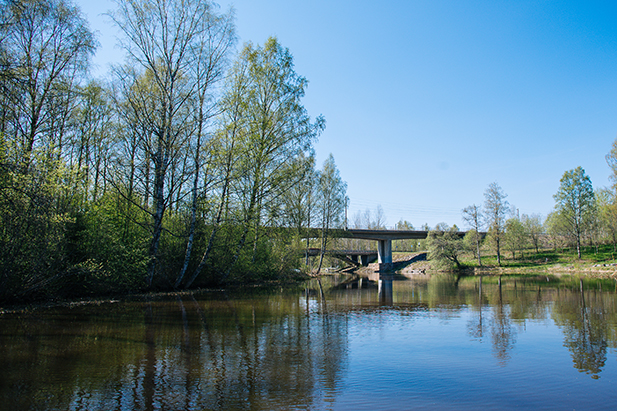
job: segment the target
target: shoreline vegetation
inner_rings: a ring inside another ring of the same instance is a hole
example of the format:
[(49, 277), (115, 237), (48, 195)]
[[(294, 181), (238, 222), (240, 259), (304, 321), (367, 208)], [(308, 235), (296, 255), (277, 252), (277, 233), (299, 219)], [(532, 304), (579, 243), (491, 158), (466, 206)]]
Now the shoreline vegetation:
[(3, 23), (0, 27), (0, 171), (0, 305), (107, 295), (172, 291), (294, 279), (302, 267), (301, 253), (306, 246), (300, 233), (308, 227), (323, 227), (320, 250), (328, 248), (328, 229), (342, 227), (347, 192), (332, 154), (318, 167), (314, 145), (326, 126), (323, 115), (311, 116), (303, 104), (309, 80), (296, 71), (292, 52), (273, 36), (260, 43), (237, 44), (234, 9), (222, 10), (210, 1), (119, 0), (108, 16), (118, 29), (125, 62), (114, 67), (105, 79), (92, 79), (90, 61), (97, 48), (96, 36), (80, 9), (70, 0), (11, 0), (0, 8)]
[[(382, 274), (410, 278), (427, 278), (438, 275), (455, 275), (463, 277), (500, 277), (504, 279), (534, 276), (545, 276), (551, 279), (553, 286), (555, 280), (613, 280), (617, 283), (617, 259), (611, 258), (614, 254), (612, 246), (599, 246), (597, 252), (595, 247), (584, 247), (581, 260), (576, 259), (576, 250), (567, 249), (556, 251), (552, 249), (540, 250), (537, 254), (533, 251), (520, 259), (501, 259), (502, 266), (495, 265), (496, 256), (484, 255), (483, 259), (486, 263), (479, 268), (473, 255), (466, 255), (462, 257), (463, 265), (461, 269), (434, 269), (434, 261), (417, 258), (427, 252), (395, 252), (393, 256), (394, 269)], [(65, 307), (69, 308), (86, 305), (98, 305), (125, 302), (145, 302), (173, 298), (193, 298), (197, 295), (207, 293), (232, 293), (258, 289), (267, 290), (275, 288), (299, 286), (308, 280), (343, 274), (362, 277), (378, 274), (375, 263), (364, 267), (356, 268), (348, 266), (333, 271), (323, 272), (317, 275), (310, 273), (300, 273), (294, 278), (286, 278), (263, 282), (245, 283), (239, 282), (227, 284), (223, 287), (209, 287), (186, 290), (115, 293), (71, 298), (61, 298), (0, 305), (0, 315), (12, 313), (24, 313), (39, 309), (58, 307)]]
[[(327, 125), (323, 115), (311, 116), (303, 104), (309, 80), (295, 70), (293, 53), (273, 36), (262, 43), (238, 44), (233, 10), (224, 11), (209, 1), (118, 0), (109, 16), (119, 30), (126, 61), (112, 69), (107, 79), (92, 79), (90, 61), (97, 48), (96, 34), (72, 0), (12, 0), (0, 8), (3, 23), (0, 27), (0, 181), (0, 304), (15, 304), (226, 287), (297, 283), (341, 264), (327, 255), (328, 250), (373, 250), (370, 240), (336, 238), (336, 231), (344, 228), (385, 229), (387, 219), (381, 206), (347, 217), (350, 199), (332, 154), (318, 168), (314, 145)], [(420, 226), (430, 236), (425, 240), (399, 240), (393, 250), (427, 250), (431, 263), (395, 264), (395, 268), (420, 273), (456, 266), (462, 273), (568, 272), (614, 277), (613, 265), (617, 251), (617, 139), (606, 157), (614, 186), (595, 191), (582, 166), (565, 172), (555, 197), (555, 210), (547, 216), (520, 214), (497, 182), (490, 183), (484, 194), (484, 206), (473, 204), (460, 211), (467, 228), (464, 239), (457, 225)], [(400, 219), (395, 230), (416, 230), (410, 222)], [(310, 247), (320, 250), (317, 256), (309, 256)], [(307, 228), (320, 232), (307, 238)]]
[(489, 276), (533, 274), (548, 274), (558, 276), (564, 275), (597, 278), (613, 279), (617, 281), (617, 258), (612, 245), (583, 247), (581, 259), (577, 258), (576, 249), (566, 249), (557, 251), (553, 249), (542, 249), (537, 253), (531, 250), (523, 257), (515, 259), (505, 259), (502, 255), (500, 267), (496, 262), (496, 255), (482, 255), (483, 266), (479, 266), (472, 255), (464, 256), (461, 269), (449, 268), (443, 269), (434, 267), (434, 261), (429, 260), (413, 263), (406, 267), (407, 272), (415, 272), (424, 271), (428, 273), (459, 273), (465, 275), (485, 275)]

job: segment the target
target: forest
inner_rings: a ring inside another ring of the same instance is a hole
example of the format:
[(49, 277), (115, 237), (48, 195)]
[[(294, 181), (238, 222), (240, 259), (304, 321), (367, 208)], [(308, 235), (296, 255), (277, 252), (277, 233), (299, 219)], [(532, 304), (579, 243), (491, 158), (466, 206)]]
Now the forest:
[[(326, 125), (323, 116), (311, 117), (302, 103), (309, 81), (295, 71), (292, 53), (272, 37), (262, 45), (247, 43), (238, 48), (232, 11), (222, 13), (215, 4), (201, 0), (119, 0), (109, 15), (121, 33), (125, 64), (114, 66), (107, 79), (93, 79), (89, 65), (98, 43), (78, 7), (67, 0), (1, 0), (0, 49), (0, 301), (18, 301), (156, 290), (173, 290), (236, 282), (262, 282), (295, 277), (308, 270), (299, 257), (309, 243), (300, 234), (305, 227), (341, 227), (347, 192), (331, 154), (320, 169), (316, 166), (313, 145)], [(328, 239), (324, 236), (320, 243), (323, 250)]]

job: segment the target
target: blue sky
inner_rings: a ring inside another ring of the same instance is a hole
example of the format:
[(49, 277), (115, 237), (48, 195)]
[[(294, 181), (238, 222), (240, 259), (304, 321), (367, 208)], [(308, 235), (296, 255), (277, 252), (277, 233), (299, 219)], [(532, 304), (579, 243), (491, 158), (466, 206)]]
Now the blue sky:
[[(222, 10), (235, 7), (239, 50), (246, 41), (261, 44), (272, 35), (293, 53), (297, 72), (310, 80), (304, 103), (312, 117), (323, 113), (328, 125), (315, 147), (319, 166), (332, 152), (342, 177), (347, 181), (351, 215), (382, 205), (389, 227), (402, 218), (417, 226), (442, 222), (461, 226), (460, 209), (472, 204), (483, 204), (485, 190), (490, 183), (497, 182), (520, 213), (547, 215), (552, 210), (559, 180), (565, 171), (582, 165), (596, 189), (608, 186), (609, 169), (604, 158), (617, 134), (617, 3), (594, 1), (391, 1), (287, 0), (283, 1), (233, 0), (219, 2)], [(115, 7), (111, 0), (77, 1), (98, 35), (101, 46), (95, 59), (98, 77), (106, 77), (108, 62), (122, 62), (123, 52), (115, 46), (117, 33), (108, 19), (99, 14)]]

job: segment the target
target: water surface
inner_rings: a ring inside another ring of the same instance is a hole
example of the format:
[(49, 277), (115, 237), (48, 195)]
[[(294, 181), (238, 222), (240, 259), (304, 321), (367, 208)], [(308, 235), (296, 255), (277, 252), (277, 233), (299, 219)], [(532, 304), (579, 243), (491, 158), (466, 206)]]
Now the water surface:
[(551, 278), (503, 278), (500, 285), (497, 278), (436, 276), (411, 280), (400, 277), (356, 281), (333, 277), (288, 289), (215, 292), (160, 298), (152, 301), (104, 303), (40, 309), (26, 313), (6, 314), (0, 317), (0, 409), (13, 410), (475, 410), (545, 409), (556, 410), (615, 410), (617, 374), (617, 299), (614, 281), (557, 281)]

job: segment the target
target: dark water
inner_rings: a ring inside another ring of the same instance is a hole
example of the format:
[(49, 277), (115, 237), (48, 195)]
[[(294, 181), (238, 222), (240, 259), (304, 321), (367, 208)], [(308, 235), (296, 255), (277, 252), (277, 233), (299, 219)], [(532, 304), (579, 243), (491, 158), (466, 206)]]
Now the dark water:
[(298, 288), (229, 293), (211, 292), (193, 296), (169, 297), (149, 302), (123, 302), (53, 308), (0, 316), (0, 410), (434, 410), (614, 410), (617, 406), (617, 299), (614, 281), (584, 281), (573, 279), (558, 282), (544, 277), (504, 279), (500, 287), (496, 278), (461, 278), (438, 276), (426, 279), (406, 280), (402, 279), (340, 283), (344, 278), (330, 278)]

